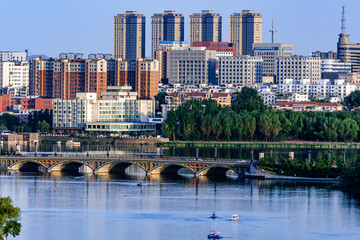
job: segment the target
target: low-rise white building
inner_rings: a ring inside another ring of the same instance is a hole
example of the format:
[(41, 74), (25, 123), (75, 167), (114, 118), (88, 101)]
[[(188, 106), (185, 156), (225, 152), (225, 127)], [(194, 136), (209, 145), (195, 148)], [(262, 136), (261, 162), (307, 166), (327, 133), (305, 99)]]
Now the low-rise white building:
[(346, 96), (350, 95), (353, 91), (357, 90), (358, 87), (354, 85), (351, 85), (342, 79), (338, 79), (333, 81), (327, 79), (323, 79), (317, 80), (315, 84), (311, 84), (309, 79), (304, 79), (299, 81), (295, 81), (291, 79), (284, 79), (278, 86), (278, 93), (281, 94), (297, 93), (307, 95), (310, 97), (308, 98), (325, 99), (336, 98), (341, 102)]

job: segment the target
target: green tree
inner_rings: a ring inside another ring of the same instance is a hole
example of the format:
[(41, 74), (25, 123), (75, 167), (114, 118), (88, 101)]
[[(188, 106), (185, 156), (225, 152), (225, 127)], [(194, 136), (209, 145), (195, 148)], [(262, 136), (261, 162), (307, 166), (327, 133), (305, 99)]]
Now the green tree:
[(0, 116), (0, 128), (3, 128), (0, 130), (9, 130), (14, 131), (16, 126), (17, 127), (20, 123), (20, 121), (19, 117), (11, 114), (6, 113)]
[(345, 102), (345, 106), (349, 109), (352, 109), (360, 106), (360, 91), (358, 90), (353, 92), (349, 95), (350, 96), (345, 97), (344, 102)]
[(155, 96), (155, 100), (161, 105), (161, 104), (165, 104), (165, 98), (168, 94), (165, 92), (160, 92)]
[(234, 111), (238, 113), (242, 111), (250, 111), (248, 112), (254, 111), (258, 111), (262, 112), (266, 110), (268, 108), (267, 107), (262, 99), (258, 94), (256, 89), (251, 88), (247, 86), (243, 87), (240, 93), (237, 93), (237, 98), (233, 107)]
[(22, 225), (21, 226), (20, 219), (20, 208), (16, 207), (13, 206), (13, 202), (11, 198), (9, 197), (4, 197), (0, 198), (0, 232), (0, 239), (2, 240), (10, 235), (14, 237), (18, 236), (20, 233)]
[(178, 125), (178, 119), (176, 115), (175, 111), (172, 110), (168, 112), (168, 113), (166, 121), (163, 122), (162, 127), (161, 129), (164, 136), (169, 138), (171, 140), (176, 140), (179, 134)]
[(36, 127), (37, 132), (49, 132), (51, 128), (49, 124), (49, 123), (44, 120), (40, 121), (38, 121)]

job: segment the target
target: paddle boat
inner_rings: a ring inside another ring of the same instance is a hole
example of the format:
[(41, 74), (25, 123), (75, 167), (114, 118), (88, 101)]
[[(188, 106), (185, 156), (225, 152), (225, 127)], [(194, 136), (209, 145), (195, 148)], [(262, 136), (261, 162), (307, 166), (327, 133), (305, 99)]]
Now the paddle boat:
[(220, 236), (220, 233), (212, 232), (208, 235), (208, 239), (222, 239), (223, 238), (221, 234)]
[(142, 187), (143, 185), (142, 181), (140, 181), (137, 185), (137, 186)]
[(234, 221), (238, 221), (239, 219), (237, 214), (236, 214), (232, 215), (232, 216), (231, 220)]
[(210, 217), (210, 218), (215, 219), (219, 218), (218, 217), (217, 213), (215, 212), (213, 212), (211, 216)]

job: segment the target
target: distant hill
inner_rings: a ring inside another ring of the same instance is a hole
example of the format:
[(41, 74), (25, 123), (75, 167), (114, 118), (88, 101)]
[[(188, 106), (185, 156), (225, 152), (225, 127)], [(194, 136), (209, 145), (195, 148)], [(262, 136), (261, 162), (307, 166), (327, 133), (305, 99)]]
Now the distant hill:
[(31, 59), (41, 57), (45, 59), (49, 59), (49, 57), (45, 55), (32, 55), (28, 56), (28, 59), (31, 60)]

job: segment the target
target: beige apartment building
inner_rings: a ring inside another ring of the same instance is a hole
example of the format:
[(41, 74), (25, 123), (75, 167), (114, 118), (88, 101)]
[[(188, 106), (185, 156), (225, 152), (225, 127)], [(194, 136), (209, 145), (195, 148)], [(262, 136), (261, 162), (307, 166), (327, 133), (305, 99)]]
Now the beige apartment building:
[(190, 16), (190, 46), (194, 42), (222, 42), (222, 16), (218, 13), (214, 13), (210, 10), (203, 10), (202, 13), (195, 13)]
[(154, 14), (151, 18), (151, 39), (152, 37), (151, 44), (151, 55), (152, 59), (156, 59), (156, 51), (159, 50), (159, 45), (161, 41), (184, 41), (184, 17), (182, 14), (178, 14), (173, 11), (164, 11), (164, 14)]
[(262, 15), (259, 13), (255, 13), (251, 10), (243, 10), (242, 13), (233, 13), (230, 17), (230, 42), (236, 44), (237, 50), (237, 55), (252, 55), (252, 47), (253, 43), (262, 43)]
[(126, 14), (119, 14), (114, 17), (114, 55), (115, 59), (119, 58), (132, 59), (145, 58), (145, 17), (143, 14), (139, 14), (135, 11), (126, 11)]

